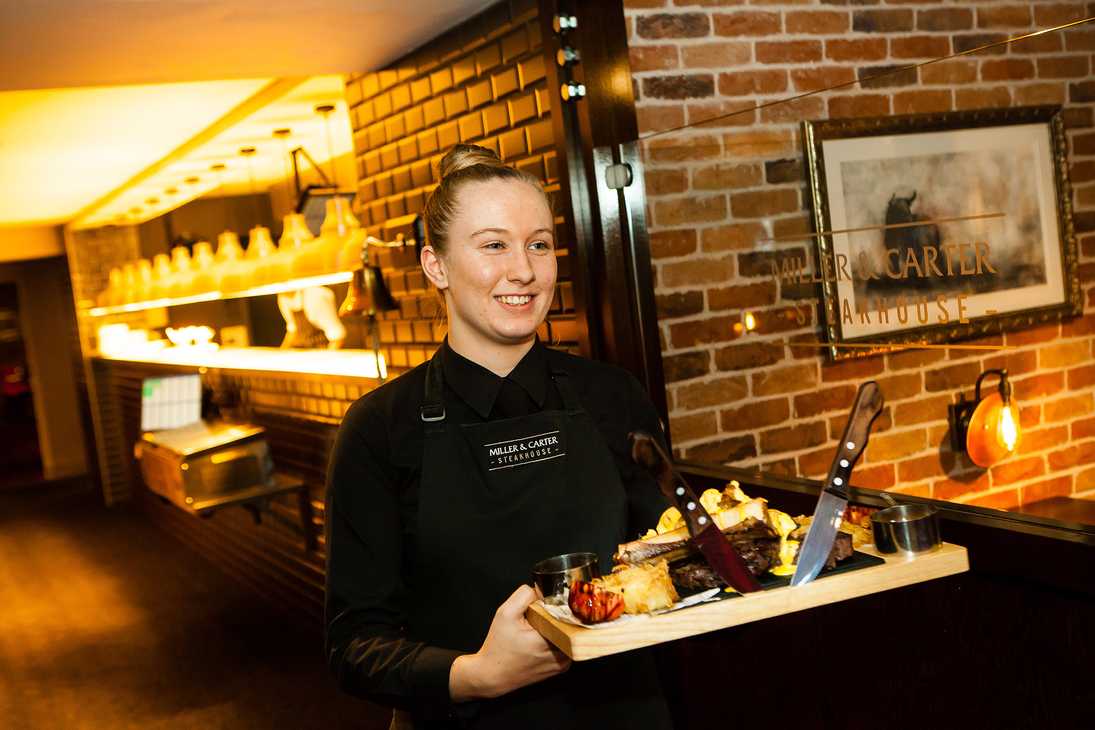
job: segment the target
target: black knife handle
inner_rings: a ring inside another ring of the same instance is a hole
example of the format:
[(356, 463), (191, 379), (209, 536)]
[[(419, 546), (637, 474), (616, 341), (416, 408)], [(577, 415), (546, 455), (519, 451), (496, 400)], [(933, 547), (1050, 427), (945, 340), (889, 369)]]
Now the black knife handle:
[(872, 424), (882, 410), (884, 401), (880, 387), (875, 381), (869, 381), (862, 384), (859, 389), (826, 481), (825, 490), (844, 499), (848, 499), (848, 487), (852, 469), (866, 448)]
[(629, 433), (633, 460), (648, 469), (654, 476), (662, 493), (676, 506), (686, 523), (690, 535), (695, 535), (712, 524), (712, 519), (700, 502), (694, 491), (675, 470), (668, 455), (654, 437), (642, 431)]

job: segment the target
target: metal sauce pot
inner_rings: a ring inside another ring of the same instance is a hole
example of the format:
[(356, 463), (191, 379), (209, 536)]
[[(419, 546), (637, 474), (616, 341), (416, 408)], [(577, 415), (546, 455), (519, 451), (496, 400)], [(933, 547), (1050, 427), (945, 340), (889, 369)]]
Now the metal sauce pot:
[(910, 557), (937, 549), (941, 544), (937, 515), (938, 510), (934, 506), (919, 504), (904, 504), (885, 508), (871, 515), (871, 520), (875, 546), (878, 552), (885, 554), (900, 553)]

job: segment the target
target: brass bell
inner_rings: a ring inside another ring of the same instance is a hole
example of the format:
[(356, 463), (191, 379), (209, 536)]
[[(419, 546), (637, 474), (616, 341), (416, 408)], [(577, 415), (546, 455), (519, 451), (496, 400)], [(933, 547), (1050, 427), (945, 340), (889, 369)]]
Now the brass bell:
[(355, 270), (345, 299), (339, 309), (339, 317), (355, 316), (374, 317), (380, 312), (394, 310), (399, 308), (387, 288), (379, 267), (368, 264), (368, 241), (367, 239), (362, 251), (362, 268)]

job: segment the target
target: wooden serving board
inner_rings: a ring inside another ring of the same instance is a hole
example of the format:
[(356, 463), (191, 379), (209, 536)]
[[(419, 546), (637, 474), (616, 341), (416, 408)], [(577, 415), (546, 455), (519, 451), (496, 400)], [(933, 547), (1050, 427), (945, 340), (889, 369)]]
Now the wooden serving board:
[(885, 564), (820, 577), (808, 584), (795, 588), (788, 586), (768, 589), (720, 601), (698, 605), (670, 613), (597, 629), (590, 629), (561, 622), (548, 614), (539, 602), (531, 605), (525, 617), (540, 633), (575, 661), (592, 659), (713, 631), (964, 572), (968, 570), (968, 556), (965, 547), (944, 543), (939, 550), (909, 559), (903, 557), (880, 555), (870, 546), (861, 546), (858, 551), (882, 558)]

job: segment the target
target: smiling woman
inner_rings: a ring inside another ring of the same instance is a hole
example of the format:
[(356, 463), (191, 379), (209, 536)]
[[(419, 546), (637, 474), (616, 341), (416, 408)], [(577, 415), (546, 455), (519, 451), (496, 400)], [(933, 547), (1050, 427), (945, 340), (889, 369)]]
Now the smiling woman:
[(441, 161), (442, 180), (425, 207), (427, 240), (421, 254), (422, 269), (444, 298), (449, 316), (449, 335), (431, 360), (364, 396), (351, 407), (340, 427), (328, 474), (327, 656), (344, 690), (394, 706), (396, 728), (529, 728), (620, 727), (655, 730), (671, 726), (651, 657), (638, 652), (623, 658), (574, 667), (525, 620), (525, 611), (536, 596), (527, 584), (534, 564), (558, 554), (594, 551), (607, 572), (617, 545), (655, 525), (666, 504), (653, 480), (630, 461), (627, 434), (635, 429), (661, 434), (656, 410), (635, 378), (619, 368), (546, 348), (535, 334), (549, 311), (557, 277), (553, 215), (538, 180), (502, 164), (491, 150), (459, 144)]

